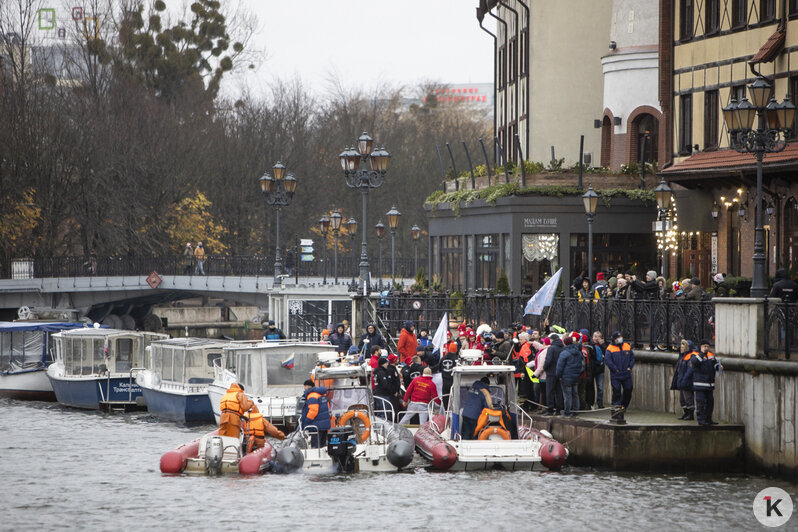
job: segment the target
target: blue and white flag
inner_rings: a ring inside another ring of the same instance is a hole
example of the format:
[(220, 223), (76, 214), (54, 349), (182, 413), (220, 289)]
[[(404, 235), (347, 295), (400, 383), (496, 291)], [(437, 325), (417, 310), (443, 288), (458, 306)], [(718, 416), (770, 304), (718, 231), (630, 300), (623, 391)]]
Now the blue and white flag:
[(526, 305), (524, 315), (532, 314), (535, 315), (541, 315), (544, 308), (551, 305), (559, 284), (562, 271), (561, 267), (530, 299)]
[(445, 353), (441, 351), (442, 347), (447, 340), (448, 322), (448, 313), (444, 313), (441, 321), (433, 337), (432, 342), (433, 347), (438, 350), (441, 354), (442, 357)]

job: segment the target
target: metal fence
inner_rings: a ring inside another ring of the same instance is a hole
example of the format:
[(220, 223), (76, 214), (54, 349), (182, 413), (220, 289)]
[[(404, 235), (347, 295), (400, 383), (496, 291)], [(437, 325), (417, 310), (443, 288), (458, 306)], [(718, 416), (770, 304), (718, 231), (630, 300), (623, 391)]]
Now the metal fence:
[[(194, 257), (179, 256), (159, 257), (84, 257), (56, 257), (15, 260), (14, 278), (54, 278), (100, 276), (145, 276), (154, 270), (163, 275), (198, 275), (200, 270)], [(205, 275), (222, 276), (261, 276), (270, 277), (274, 275), (274, 256), (229, 256), (211, 255), (206, 257), (202, 267)], [(299, 261), (288, 267), (283, 256), (283, 273), (295, 277), (324, 277), (324, 264), (321, 259), (307, 262)], [(358, 275), (359, 259), (349, 255), (338, 258), (338, 277), (340, 283), (346, 283)], [(381, 270), (377, 259), (370, 259), (369, 266), (375, 283), (380, 270), (387, 285), (390, 280), (392, 259), (383, 257)], [(414, 277), (416, 272), (414, 259), (396, 257), (396, 278)], [(328, 282), (334, 281), (334, 260), (328, 257), (326, 269)], [(10, 277), (12, 272), (6, 267), (3, 272), (4, 277)], [(419, 258), (418, 266), (426, 266), (425, 259)]]
[(764, 350), (769, 358), (780, 358), (791, 359), (791, 353), (798, 353), (798, 303), (769, 303), (765, 300), (765, 326), (766, 332), (764, 342)]
[(674, 349), (684, 337), (695, 341), (705, 338), (714, 339), (714, 305), (711, 301), (635, 300), (622, 301), (608, 300), (582, 302), (569, 298), (557, 298), (547, 314), (540, 316), (524, 316), (524, 308), (528, 298), (524, 296), (484, 295), (453, 296), (445, 294), (428, 296), (398, 294), (379, 298), (375, 303), (378, 320), (391, 334), (396, 334), (407, 320), (413, 321), (418, 329), (425, 328), (432, 334), (438, 325), (444, 312), (448, 312), (452, 328), (463, 321), (476, 326), (483, 322), (494, 328), (505, 328), (516, 322), (540, 328), (547, 317), (550, 324), (557, 324), (569, 330), (601, 331), (607, 339), (615, 331), (620, 331), (626, 340), (637, 347), (645, 346), (663, 350)]

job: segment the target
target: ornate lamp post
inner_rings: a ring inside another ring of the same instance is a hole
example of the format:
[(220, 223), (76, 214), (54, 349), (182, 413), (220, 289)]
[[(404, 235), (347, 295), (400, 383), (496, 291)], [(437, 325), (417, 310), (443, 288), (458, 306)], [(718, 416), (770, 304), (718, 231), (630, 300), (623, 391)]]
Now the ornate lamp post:
[(582, 197), (588, 221), (588, 274), (591, 285), (593, 282), (593, 260), (592, 237), (592, 230), (593, 220), (597, 207), (599, 196), (594, 191), (590, 185), (588, 190)]
[(666, 277), (665, 271), (666, 267), (667, 255), (665, 247), (665, 238), (668, 228), (667, 217), (673, 194), (672, 190), (665, 182), (663, 178), (658, 186), (653, 191), (655, 195), (658, 207), (659, 219), (661, 223), (662, 243), (662, 268), (661, 273), (663, 277)]
[[(364, 132), (358, 139), (358, 149), (351, 147), (346, 149), (338, 156), (346, 181), (347, 186), (351, 188), (359, 188), (362, 193), (362, 218), (363, 224), (360, 261), (359, 268), (360, 290), (367, 290), (368, 278), (367, 230), (367, 197), (369, 189), (382, 186), (391, 156), (383, 147), (372, 150), (373, 139)], [(359, 170), (360, 164), (368, 162), (370, 169)]]
[(327, 235), (330, 228), (331, 221), (325, 214), (318, 222), (322, 236), (323, 240), (323, 284), (327, 285), (326, 284), (327, 278), (327, 264), (326, 260), (327, 252)]
[(382, 265), (382, 241), (385, 231), (385, 226), (380, 219), (375, 226), (375, 230), (378, 240), (378, 269), (379, 285), (379, 289), (382, 290), (382, 272), (383, 274)]
[(274, 278), (277, 282), (282, 272), (282, 265), (280, 245), (279, 241), (280, 233), (280, 214), (281, 208), (290, 204), (297, 185), (297, 180), (290, 174), (286, 175), (286, 168), (279, 160), (272, 168), (273, 177), (266, 173), (259, 180), (264, 197), (267, 204), (276, 208), (276, 245), (274, 271)]
[(339, 283), (338, 282), (338, 241), (340, 229), (341, 228), (342, 216), (338, 211), (339, 210), (334, 210), (330, 217), (331, 221), (331, 225), (334, 237), (334, 276), (335, 284)]
[(421, 233), (421, 229), (415, 224), (411, 228), (411, 235), (413, 240), (414, 246), (414, 268), (416, 274), (418, 271), (418, 241)]
[[(723, 108), (724, 121), (729, 131), (730, 147), (741, 153), (753, 153), (756, 159), (756, 218), (752, 284), (750, 293), (752, 297), (765, 297), (768, 292), (767, 287), (764, 242), (762, 193), (763, 169), (763, 158), (766, 153), (775, 153), (784, 150), (794, 124), (796, 108), (790, 101), (789, 95), (779, 104), (772, 95), (772, 86), (759, 74), (756, 79), (748, 88), (752, 99), (751, 103), (745, 97), (739, 102), (732, 98), (729, 105)], [(756, 129), (754, 127), (754, 118), (758, 118)]]
[(356, 250), (354, 242), (356, 236), (358, 223), (355, 219), (350, 217), (350, 218), (346, 223), (346, 229), (350, 236), (352, 248), (353, 265), (353, 281), (356, 274), (356, 270), (354, 268), (356, 261)]
[(401, 214), (394, 205), (386, 214), (391, 232), (391, 267), (392, 283), (395, 283), (395, 236)]

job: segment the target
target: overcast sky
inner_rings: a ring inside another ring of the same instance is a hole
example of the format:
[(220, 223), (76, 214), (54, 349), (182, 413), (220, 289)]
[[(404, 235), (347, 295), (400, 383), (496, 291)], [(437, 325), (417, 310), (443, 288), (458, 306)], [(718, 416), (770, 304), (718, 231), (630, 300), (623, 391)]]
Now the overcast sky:
[[(330, 76), (337, 76), (345, 86), (370, 88), (382, 83), (413, 85), (422, 80), (432, 80), (444, 83), (479, 83), (492, 81), (493, 69), (492, 56), (493, 42), (490, 36), (480, 29), (475, 14), (476, 0), (240, 0), (258, 19), (258, 28), (251, 47), (265, 51), (259, 69), (240, 75), (226, 89), (236, 93), (234, 86), (243, 81), (254, 90), (276, 77), (288, 79), (298, 76), (317, 94), (324, 94)], [(484, 22), (491, 31), (495, 31), (494, 21), (489, 18)]]

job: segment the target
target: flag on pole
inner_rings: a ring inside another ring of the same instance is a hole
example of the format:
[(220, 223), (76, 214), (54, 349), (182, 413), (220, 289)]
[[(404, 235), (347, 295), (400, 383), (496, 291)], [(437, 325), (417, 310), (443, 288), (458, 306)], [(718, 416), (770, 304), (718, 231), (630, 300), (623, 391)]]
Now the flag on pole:
[(524, 315), (532, 314), (537, 315), (541, 315), (545, 307), (551, 305), (555, 294), (559, 285), (561, 274), (563, 268), (560, 268), (530, 299), (526, 305)]
[(282, 361), (282, 367), (283, 367), (290, 370), (294, 368), (294, 354), (292, 353), (288, 358)]
[(443, 357), (442, 347), (447, 340), (448, 322), (448, 313), (444, 313), (441, 321), (434, 335), (432, 341), (432, 346), (440, 352)]

